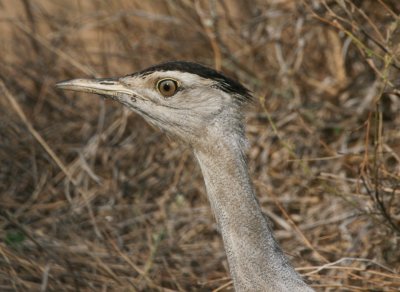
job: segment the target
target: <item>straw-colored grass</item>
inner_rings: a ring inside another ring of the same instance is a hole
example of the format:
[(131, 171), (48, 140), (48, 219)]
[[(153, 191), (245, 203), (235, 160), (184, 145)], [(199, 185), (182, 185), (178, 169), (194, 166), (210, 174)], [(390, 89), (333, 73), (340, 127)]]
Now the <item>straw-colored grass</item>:
[(55, 82), (69, 78), (117, 76), (127, 74), (159, 62), (173, 59), (192, 60), (214, 67), (239, 80), (253, 91), (258, 103), (248, 110), (249, 165), (263, 210), (271, 219), (276, 236), (296, 268), (317, 291), (399, 291), (400, 285), (400, 2), (396, 0), (359, 1), (341, 0), (200, 1), (178, 0), (174, 1), (80, 0), (0, 1), (0, 291), (231, 291), (232, 287), (221, 239), (207, 201), (201, 174), (189, 151), (149, 126), (139, 117), (115, 103), (95, 96), (60, 92), (54, 89)]

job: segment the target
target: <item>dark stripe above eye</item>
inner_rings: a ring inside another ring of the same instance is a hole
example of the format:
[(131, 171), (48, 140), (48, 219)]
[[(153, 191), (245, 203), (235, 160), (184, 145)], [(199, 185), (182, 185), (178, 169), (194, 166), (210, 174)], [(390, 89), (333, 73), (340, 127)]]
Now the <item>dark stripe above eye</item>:
[(198, 76), (216, 81), (216, 87), (225, 92), (232, 94), (236, 94), (240, 102), (249, 102), (253, 99), (250, 91), (238, 82), (213, 69), (207, 67), (196, 63), (184, 61), (172, 61), (153, 66), (131, 75), (136, 76), (142, 76), (144, 77), (157, 71), (176, 71), (185, 72), (198, 75)]

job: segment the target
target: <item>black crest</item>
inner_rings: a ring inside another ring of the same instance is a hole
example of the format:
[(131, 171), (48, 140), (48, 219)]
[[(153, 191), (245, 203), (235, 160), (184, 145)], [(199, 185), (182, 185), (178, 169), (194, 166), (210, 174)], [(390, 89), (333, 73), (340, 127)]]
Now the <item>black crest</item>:
[(176, 71), (185, 72), (197, 75), (201, 77), (211, 79), (217, 82), (218, 88), (228, 93), (232, 94), (236, 94), (241, 102), (249, 102), (253, 99), (250, 91), (238, 82), (213, 69), (197, 63), (185, 61), (172, 61), (168, 62), (155, 65), (150, 67), (139, 72), (135, 73), (135, 75), (145, 76), (154, 72), (159, 71)]

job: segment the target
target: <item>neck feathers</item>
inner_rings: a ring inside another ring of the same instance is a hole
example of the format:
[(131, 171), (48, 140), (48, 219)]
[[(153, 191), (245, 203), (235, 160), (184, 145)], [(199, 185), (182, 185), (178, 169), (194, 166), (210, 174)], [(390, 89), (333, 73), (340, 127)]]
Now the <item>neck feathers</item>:
[(200, 166), (204, 177), (208, 198), (222, 235), (229, 265), (236, 291), (312, 291), (301, 279), (289, 263), (274, 238), (266, 218), (263, 214), (256, 198), (245, 160), (244, 149), (246, 143), (243, 133), (243, 128), (233, 132), (238, 134), (227, 133), (212, 141), (206, 141), (207, 148), (193, 149)]

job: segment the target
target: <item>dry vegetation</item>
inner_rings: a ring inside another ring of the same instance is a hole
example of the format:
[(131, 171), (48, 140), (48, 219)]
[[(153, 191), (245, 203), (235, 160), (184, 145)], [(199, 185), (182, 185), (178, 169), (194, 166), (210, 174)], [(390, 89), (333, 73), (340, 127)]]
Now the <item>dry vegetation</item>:
[(263, 209), (270, 217), (278, 239), (296, 267), (317, 291), (399, 291), (400, 284), (400, 2), (396, 0), (352, 1), (348, 0), (190, 1), (25, 0), (0, 2), (0, 291), (212, 291), (232, 290), (222, 243), (207, 201), (200, 171), (193, 161), (190, 152), (150, 127), (140, 118), (112, 102), (93, 96), (55, 91), (54, 82), (75, 77), (124, 75), (158, 62), (173, 59), (194, 60), (222, 70), (250, 88), (258, 101), (248, 112), (249, 164)]

